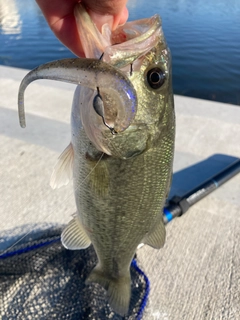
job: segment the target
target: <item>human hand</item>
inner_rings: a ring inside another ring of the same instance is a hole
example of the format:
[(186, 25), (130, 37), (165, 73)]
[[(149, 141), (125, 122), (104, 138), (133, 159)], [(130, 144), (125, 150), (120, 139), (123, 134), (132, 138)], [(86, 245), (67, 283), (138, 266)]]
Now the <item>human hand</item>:
[(36, 0), (36, 1), (43, 13), (50, 27), (58, 39), (74, 53), (78, 56), (84, 56), (81, 41), (78, 33), (74, 15), (74, 7), (78, 2), (82, 2), (85, 6), (91, 18), (100, 31), (103, 23), (109, 23), (113, 30), (120, 24), (125, 23), (128, 17), (128, 11), (126, 7), (127, 0), (81, 0), (83, 1), (75, 0)]

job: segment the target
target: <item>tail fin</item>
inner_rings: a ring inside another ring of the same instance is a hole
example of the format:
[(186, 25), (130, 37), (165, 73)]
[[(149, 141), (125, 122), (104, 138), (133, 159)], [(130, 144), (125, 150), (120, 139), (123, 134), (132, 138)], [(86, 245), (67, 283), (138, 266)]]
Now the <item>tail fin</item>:
[(86, 282), (88, 283), (95, 282), (99, 284), (106, 289), (109, 303), (113, 310), (120, 315), (123, 316), (127, 315), (129, 307), (131, 295), (131, 284), (130, 271), (126, 276), (117, 278), (110, 278), (105, 275), (98, 266), (93, 269)]

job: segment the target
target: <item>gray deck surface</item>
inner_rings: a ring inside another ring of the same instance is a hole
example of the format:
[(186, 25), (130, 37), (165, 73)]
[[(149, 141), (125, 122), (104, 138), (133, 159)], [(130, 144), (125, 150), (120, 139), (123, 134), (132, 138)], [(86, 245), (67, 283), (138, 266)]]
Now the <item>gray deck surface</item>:
[[(167, 240), (164, 248), (158, 251), (145, 246), (137, 252), (140, 264), (148, 276), (151, 284), (150, 301), (144, 319), (167, 319), (171, 320), (188, 319), (240, 319), (240, 174), (194, 206), (183, 217), (176, 219), (167, 226)], [(75, 210), (72, 185), (53, 191), (48, 184), (52, 169), (60, 153), (67, 145), (70, 139), (69, 119), (74, 86), (66, 84), (43, 80), (31, 84), (27, 89), (25, 99), (27, 128), (23, 129), (18, 125), (17, 102), (17, 93), (20, 81), (28, 71), (0, 66), (0, 151), (0, 211), (1, 231), (20, 227), (19, 230), (29, 231), (29, 225), (47, 223), (67, 223)], [(240, 155), (240, 107), (190, 98), (175, 96), (177, 124), (176, 149), (174, 165), (174, 175), (171, 195), (180, 195), (194, 187), (232, 162)]]

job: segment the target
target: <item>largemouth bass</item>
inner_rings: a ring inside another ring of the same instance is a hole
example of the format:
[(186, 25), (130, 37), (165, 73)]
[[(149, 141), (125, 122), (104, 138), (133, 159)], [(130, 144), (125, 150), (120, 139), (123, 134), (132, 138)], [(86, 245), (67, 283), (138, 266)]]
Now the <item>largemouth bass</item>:
[(79, 84), (74, 95), (71, 120), (72, 136), (71, 142), (61, 155), (51, 178), (51, 184), (54, 188), (66, 184), (73, 175), (77, 213), (64, 230), (61, 237), (63, 245), (69, 249), (75, 250), (87, 248), (92, 243), (98, 258), (98, 263), (89, 276), (86, 282), (97, 282), (106, 289), (109, 303), (118, 314), (127, 315), (131, 294), (130, 265), (138, 245), (144, 243), (158, 249), (165, 244), (165, 229), (162, 216), (162, 210), (169, 191), (172, 172), (175, 130), (175, 121), (171, 74), (171, 57), (161, 27), (161, 21), (158, 15), (137, 21), (129, 22), (112, 32), (108, 25), (104, 25), (100, 33), (95, 26), (82, 5), (78, 4), (75, 9), (75, 16), (87, 59), (66, 59), (45, 64), (31, 71), (22, 81), (19, 92), (19, 114), (21, 126), (25, 126), (24, 105), (24, 90), (31, 81), (41, 78), (60, 80)]

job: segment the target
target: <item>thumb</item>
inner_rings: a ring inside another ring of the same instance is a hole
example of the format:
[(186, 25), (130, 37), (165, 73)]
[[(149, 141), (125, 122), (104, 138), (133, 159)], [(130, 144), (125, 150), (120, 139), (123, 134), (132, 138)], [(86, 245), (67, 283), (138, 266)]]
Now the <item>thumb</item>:
[(83, 3), (87, 10), (93, 21), (96, 25), (99, 30), (101, 30), (103, 24), (108, 23), (113, 30), (116, 29), (119, 24), (123, 24), (127, 21), (128, 17), (128, 11), (126, 7), (127, 0), (104, 0), (100, 1), (92, 0), (82, 0), (81, 2)]

